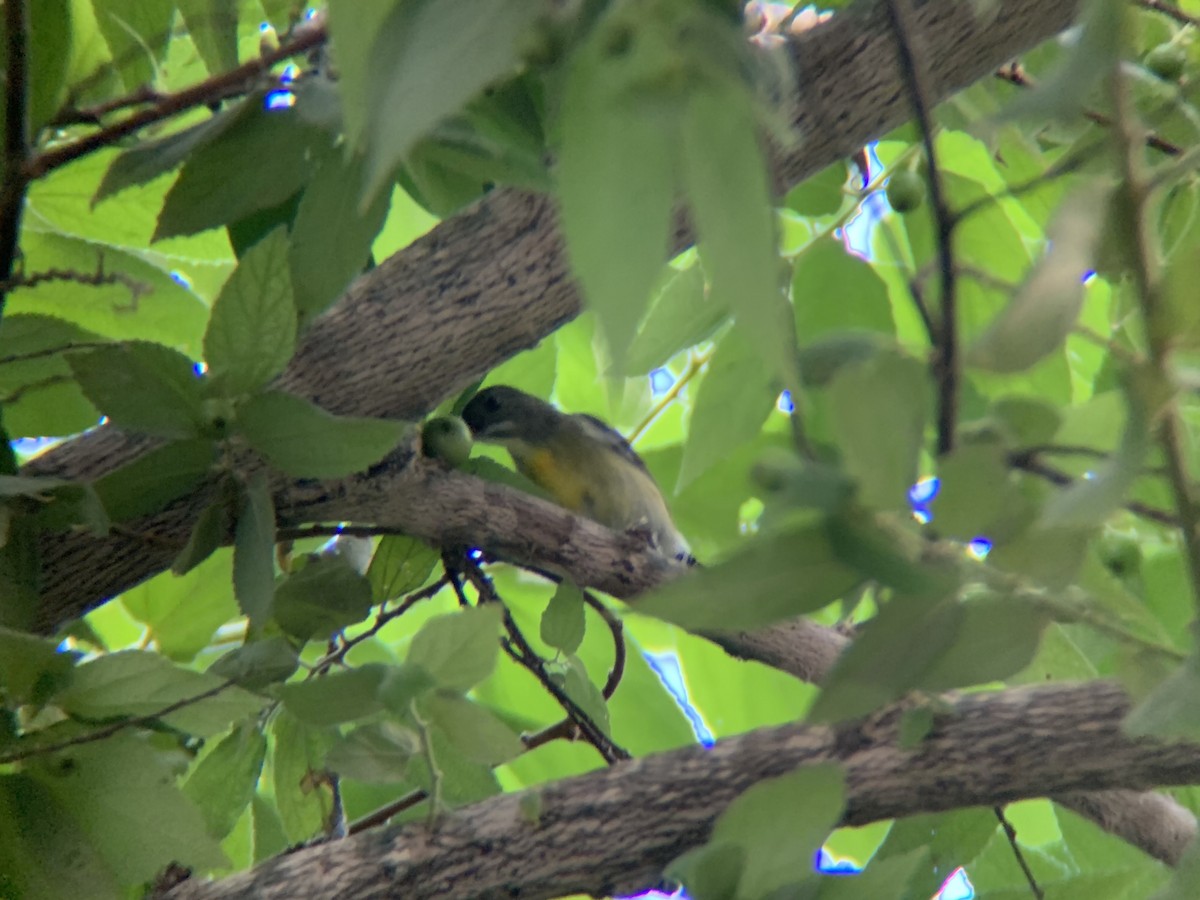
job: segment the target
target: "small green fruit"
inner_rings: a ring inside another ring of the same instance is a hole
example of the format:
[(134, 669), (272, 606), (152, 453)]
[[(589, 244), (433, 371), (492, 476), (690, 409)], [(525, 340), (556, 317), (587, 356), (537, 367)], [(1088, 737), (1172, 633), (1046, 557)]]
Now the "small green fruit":
[(1163, 80), (1174, 82), (1179, 81), (1184, 69), (1187, 59), (1185, 51), (1179, 46), (1165, 42), (1153, 48), (1145, 57), (1144, 64), (1148, 70)]
[(909, 170), (903, 170), (895, 173), (889, 178), (886, 190), (886, 196), (891, 207), (898, 213), (908, 213), (918, 208), (921, 204), (925, 190), (923, 179), (916, 173)]
[(454, 416), (439, 416), (428, 420), (424, 425), (422, 431), (422, 451), (425, 456), (439, 459), (455, 467), (462, 467), (469, 460), (472, 444), (472, 437), (466, 424), (461, 418)]
[(1111, 529), (1106, 529), (1099, 538), (1096, 551), (1106, 568), (1119, 577), (1137, 574), (1140, 568), (1141, 558), (1141, 548), (1135, 534)]

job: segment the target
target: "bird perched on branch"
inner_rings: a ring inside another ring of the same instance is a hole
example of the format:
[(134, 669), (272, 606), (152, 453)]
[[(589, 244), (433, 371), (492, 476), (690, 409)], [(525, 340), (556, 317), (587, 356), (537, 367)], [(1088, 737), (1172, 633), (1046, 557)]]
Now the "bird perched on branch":
[(508, 450), (518, 470), (548, 493), (563, 506), (617, 531), (644, 532), (660, 552), (682, 561), (693, 562), (688, 544), (674, 524), (661, 492), (640, 457), (617, 431), (591, 415), (562, 413), (548, 403), (512, 387), (498, 385), (479, 392), (466, 406), (461, 415), (477, 440), (499, 444)]

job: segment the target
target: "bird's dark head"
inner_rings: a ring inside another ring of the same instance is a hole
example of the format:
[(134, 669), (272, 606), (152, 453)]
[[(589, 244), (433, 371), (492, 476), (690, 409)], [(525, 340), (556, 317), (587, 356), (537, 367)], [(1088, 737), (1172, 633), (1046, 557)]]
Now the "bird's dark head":
[(515, 388), (507, 386), (493, 386), (477, 393), (462, 411), (462, 417), (476, 439), (501, 443), (517, 440), (526, 442), (547, 438), (558, 426), (563, 416), (548, 403)]

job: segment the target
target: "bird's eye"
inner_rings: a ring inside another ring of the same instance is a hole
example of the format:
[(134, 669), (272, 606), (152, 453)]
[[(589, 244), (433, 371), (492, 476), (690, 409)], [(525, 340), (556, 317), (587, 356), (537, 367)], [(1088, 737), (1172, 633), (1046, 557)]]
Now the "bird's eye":
[(493, 395), (487, 395), (483, 401), (485, 409), (489, 412), (497, 412), (500, 407), (500, 401)]

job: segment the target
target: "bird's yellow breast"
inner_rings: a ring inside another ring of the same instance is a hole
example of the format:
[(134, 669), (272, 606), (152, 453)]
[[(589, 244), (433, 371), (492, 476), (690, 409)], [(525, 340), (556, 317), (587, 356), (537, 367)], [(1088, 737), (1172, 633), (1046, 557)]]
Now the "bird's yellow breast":
[(561, 505), (576, 512), (586, 512), (589, 502), (587, 485), (582, 473), (568, 466), (563, 465), (561, 460), (548, 449), (537, 449), (518, 454), (513, 454), (519, 468), (530, 480), (545, 490)]

